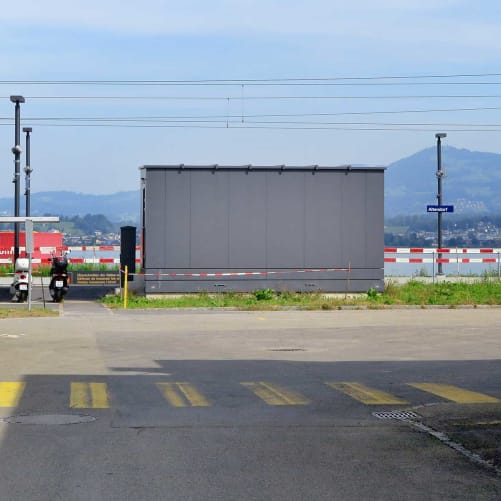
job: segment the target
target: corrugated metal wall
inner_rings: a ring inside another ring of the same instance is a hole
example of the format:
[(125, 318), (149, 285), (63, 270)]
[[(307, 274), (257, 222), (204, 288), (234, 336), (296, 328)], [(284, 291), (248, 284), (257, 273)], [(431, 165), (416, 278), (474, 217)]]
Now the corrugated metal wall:
[[(267, 288), (282, 290), (365, 291), (372, 287), (381, 288), (383, 283), (384, 249), (384, 168), (231, 168), (156, 166), (143, 166), (142, 173), (144, 192), (143, 236), (146, 293), (230, 290), (246, 291)], [(202, 272), (281, 271), (312, 269), (341, 267), (342, 271), (297, 273), (293, 272), (251, 276), (189, 277), (182, 274)], [(164, 276), (170, 274), (180, 274), (175, 277)]]

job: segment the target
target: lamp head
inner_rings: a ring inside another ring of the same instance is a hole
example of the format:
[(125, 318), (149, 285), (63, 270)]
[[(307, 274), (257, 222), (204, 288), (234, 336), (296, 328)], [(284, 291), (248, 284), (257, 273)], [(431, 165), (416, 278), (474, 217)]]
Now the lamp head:
[(10, 97), (10, 101), (14, 103), (25, 103), (25, 99), (23, 96), (17, 95), (11, 95)]
[(441, 139), (447, 137), (447, 134), (445, 133), (436, 133), (435, 136), (437, 139)]
[(32, 132), (32, 128), (30, 127), (23, 127), (22, 131), (26, 133), (30, 133)]

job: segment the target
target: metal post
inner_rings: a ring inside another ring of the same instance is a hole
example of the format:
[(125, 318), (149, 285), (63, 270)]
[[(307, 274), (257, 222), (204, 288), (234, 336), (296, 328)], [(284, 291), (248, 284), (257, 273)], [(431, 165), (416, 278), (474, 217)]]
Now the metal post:
[[(436, 133), (435, 136), (437, 140), (437, 170), (436, 174), (438, 182), (438, 188), (437, 201), (439, 206), (443, 205), (442, 204), (442, 180), (444, 173), (442, 170), (441, 151), (441, 139), (446, 137), (448, 135), (445, 133)], [(438, 216), (438, 249), (441, 249), (443, 244), (442, 241), (442, 212), (439, 210), (437, 214)], [(441, 263), (442, 255), (439, 250), (438, 257), (438, 275), (443, 275), (442, 262)]]
[[(15, 185), (15, 196), (14, 217), (20, 217), (20, 158), (22, 150), (20, 144), (20, 104), (25, 102), (24, 96), (12, 95), (9, 100), (15, 104), (15, 144), (12, 150), (15, 157), (15, 172), (13, 181)], [(19, 222), (14, 222), (14, 264), (19, 255)]]
[(129, 266), (125, 265), (124, 276), (124, 288), (123, 305), (124, 309), (127, 309), (128, 293), (128, 267)]
[(28, 272), (28, 309), (31, 313), (32, 307), (32, 254), (34, 250), (33, 224), (34, 223), (30, 219), (26, 218), (25, 225), (25, 243), (26, 253), (28, 257), (29, 261)]
[(435, 252), (433, 249), (432, 254), (432, 270), (433, 284), (435, 284)]
[(25, 216), (28, 217), (30, 216), (30, 175), (32, 171), (30, 159), (30, 133), (32, 132), (32, 128), (28, 127), (24, 127), (22, 131), (26, 133), (26, 165), (24, 169), (25, 175), (26, 173), (25, 180), (25, 191), (26, 203)]
[(29, 263), (28, 274), (28, 311), (31, 312), (32, 310), (32, 270), (33, 272), (32, 265), (32, 254), (30, 251), (28, 254)]
[(501, 252), (498, 251), (498, 280), (501, 280)]

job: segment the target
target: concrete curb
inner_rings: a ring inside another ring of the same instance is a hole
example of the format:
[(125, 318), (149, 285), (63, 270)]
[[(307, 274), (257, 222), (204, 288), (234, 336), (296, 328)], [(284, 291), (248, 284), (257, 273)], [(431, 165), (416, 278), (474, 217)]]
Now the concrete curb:
[(496, 474), (501, 476), (501, 450), (499, 446), (501, 438), (501, 403), (475, 404), (442, 403), (430, 405), (416, 406), (411, 409), (421, 417), (417, 420), (404, 420), (415, 428), (432, 436), (461, 454), (474, 463)]

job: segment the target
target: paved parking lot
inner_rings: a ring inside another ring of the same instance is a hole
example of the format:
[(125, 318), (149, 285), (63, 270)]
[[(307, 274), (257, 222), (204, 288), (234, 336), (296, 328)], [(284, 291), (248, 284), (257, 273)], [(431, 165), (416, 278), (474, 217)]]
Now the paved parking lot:
[(501, 309), (433, 309), (248, 312), (212, 310), (110, 310), (95, 302), (68, 296), (58, 317), (1, 320), (0, 325), (0, 419), (0, 486), (10, 500), (40, 499), (38, 493), (46, 493), (46, 499), (129, 499), (132, 493), (136, 499), (389, 499), (500, 499), (501, 478), (422, 428), (397, 419), (379, 419), (374, 412), (413, 411), (417, 422), (461, 441), (457, 425), (473, 425), (483, 433), (476, 436), (466, 429), (473, 452), (488, 453), (474, 444), (488, 444), (500, 416), (501, 343)]

